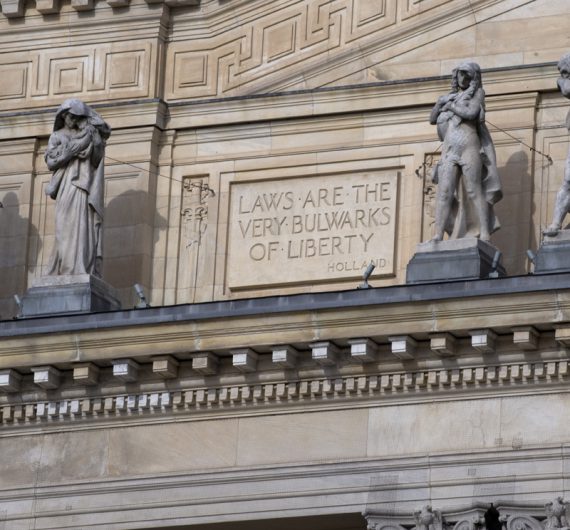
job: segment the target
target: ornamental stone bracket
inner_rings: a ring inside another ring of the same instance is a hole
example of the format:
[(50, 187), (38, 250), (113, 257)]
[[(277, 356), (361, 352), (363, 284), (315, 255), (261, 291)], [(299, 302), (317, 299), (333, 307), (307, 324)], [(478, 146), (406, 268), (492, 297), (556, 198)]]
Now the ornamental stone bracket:
[[(26, 0), (0, 0), (3, 15), (8, 18), (18, 18), (25, 16), (26, 6)], [(60, 12), (61, 6), (59, 0), (37, 0), (36, 5), (37, 11), (43, 15), (48, 15)], [(147, 4), (158, 4), (163, 3), (169, 7), (179, 7), (199, 5), (200, 0), (145, 0)], [(95, 9), (96, 4), (96, 0), (71, 0), (71, 8), (77, 11), (87, 11)], [(129, 7), (130, 0), (106, 0), (106, 3), (113, 8)]]

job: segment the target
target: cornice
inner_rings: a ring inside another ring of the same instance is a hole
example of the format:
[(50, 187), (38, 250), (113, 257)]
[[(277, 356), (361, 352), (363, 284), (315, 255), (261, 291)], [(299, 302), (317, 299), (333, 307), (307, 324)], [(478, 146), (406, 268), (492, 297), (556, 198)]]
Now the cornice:
[[(116, 0), (97, 0), (97, 13), (95, 18), (89, 10), (79, 10), (63, 0), (45, 0), (53, 4), (54, 13), (42, 14), (27, 4), (25, 17), (8, 18), (0, 11), (0, 51), (5, 54), (12, 53), (21, 58), (23, 54), (36, 50), (47, 50), (60, 47), (69, 49), (72, 54), (77, 46), (128, 40), (139, 42), (145, 39), (167, 39), (169, 14), (160, 0), (156, 3), (147, 3), (142, 0), (133, 0), (129, 7), (111, 6)], [(25, 38), (26, 43), (23, 53), (21, 41)], [(91, 0), (91, 11), (95, 10), (94, 4)], [(66, 20), (67, 24), (62, 24), (61, 18)], [(129, 4), (130, 0), (125, 0), (125, 6)], [(40, 0), (34, 5), (42, 5)], [(23, 0), (15, 0), (15, 4)]]
[[(126, 12), (125, 8), (143, 6), (148, 11), (156, 9), (163, 5), (170, 7), (186, 7), (199, 5), (200, 0), (145, 0), (145, 2), (134, 0), (131, 7), (131, 0), (72, 0), (68, 3), (57, 0), (41, 0), (34, 2), (27, 0), (0, 0), (1, 9), (0, 24), (5, 23), (6, 19), (12, 20), (24, 18), (29, 19), (40, 19), (40, 23), (44, 21), (48, 24), (54, 19), (50, 16), (56, 14), (72, 15), (76, 22), (81, 20), (81, 14), (86, 12), (99, 11), (112, 7), (111, 13), (118, 17)], [(76, 19), (73, 15), (78, 15)]]
[(451, 34), (461, 32), (486, 20), (490, 20), (503, 13), (534, 1), (535, 0), (455, 0), (451, 2), (445, 2), (422, 11), (422, 16), (411, 17), (407, 20), (399, 20), (397, 24), (388, 26), (362, 39), (356, 49), (347, 48), (339, 53), (327, 55), (326, 60), (321, 57), (312, 58), (310, 69), (305, 66), (285, 76), (261, 76), (256, 86), (256, 91), (265, 91), (269, 92), (289, 90), (303, 86), (308, 88), (340, 85), (347, 76), (346, 70), (364, 58), (368, 67), (379, 64), (409, 50), (411, 46), (416, 47), (432, 43)]
[(191, 420), (210, 415), (261, 414), (328, 408), (348, 408), (545, 393), (569, 391), (570, 293), (567, 274), (476, 281), (253, 299), (110, 313), (1, 322), (0, 365), (2, 424), (8, 428), (110, 423)]
[[(260, 129), (272, 124), (272, 134), (291, 127), (294, 122), (301, 127), (338, 129), (338, 119), (351, 122), (365, 118), (373, 124), (407, 123), (415, 121), (426, 122), (426, 112), (440, 94), (448, 89), (449, 79), (446, 75), (428, 78), (403, 80), (341, 87), (194, 101), (164, 101), (160, 99), (127, 99), (104, 103), (95, 101), (89, 103), (100, 112), (113, 127), (128, 128), (153, 125), (165, 130), (188, 131), (193, 134), (196, 129), (230, 126), (235, 128), (212, 134), (233, 135), (237, 138), (248, 137), (256, 133), (251, 124), (259, 124)], [(533, 127), (532, 118), (521, 122), (521, 113), (503, 112), (513, 108), (533, 110), (539, 101), (539, 94), (555, 92), (557, 70), (554, 62), (514, 68), (490, 70), (485, 74), (486, 86), (491, 85), (487, 100), (488, 112), (501, 112), (501, 127), (509, 129)], [(0, 112), (0, 116), (3, 126), (0, 130), (0, 140), (36, 136), (48, 136), (51, 132), (56, 107)], [(187, 139), (182, 135), (177, 143), (196, 142), (195, 136)], [(528, 78), (525, 84), (518, 83), (521, 76)], [(274, 127), (276, 121), (282, 125)]]
[[(92, 107), (105, 116), (105, 120), (115, 129), (126, 129), (138, 127), (154, 126), (160, 128), (164, 128), (167, 111), (166, 105), (162, 100), (154, 98), (137, 100), (117, 101), (109, 103), (91, 103)], [(2, 124), (0, 131), (0, 140), (7, 141), (15, 140), (20, 138), (47, 137), (52, 133), (53, 123), (57, 107), (28, 110), (12, 111), (0, 113), (0, 120)]]
[[(183, 352), (210, 349), (269, 346), (274, 345), (276, 333), (291, 343), (413, 333), (453, 332), (470, 329), (532, 325), (553, 329), (554, 324), (570, 321), (570, 293), (568, 289), (568, 273), (434, 284), (394, 286), (367, 290), (357, 290), (224, 301), (86, 315), (29, 319), (1, 322), (0, 368), (6, 368), (5, 361), (14, 362), (19, 356), (51, 354), (65, 362), (80, 356), (85, 360), (117, 357), (138, 348), (141, 355)], [(173, 351), (167, 350), (180, 343)]]
[[(169, 100), (169, 117), (166, 127), (174, 129), (183, 129), (191, 124), (192, 128), (216, 125), (223, 125), (308, 117), (328, 116), (337, 114), (367, 112), (380, 110), (401, 112), (403, 108), (408, 112), (433, 105), (439, 95), (449, 89), (449, 76), (433, 77), (380, 82), (357, 85), (294, 91), (189, 101)], [(489, 109), (504, 110), (509, 104), (526, 106), (542, 91), (554, 91), (558, 74), (555, 62), (504, 69), (489, 70), (484, 72), (485, 84)], [(519, 82), (523, 77), (526, 83)]]
[[(105, 384), (88, 390), (90, 395), (68, 399), (64, 390), (57, 398), (47, 395), (33, 399), (24, 392), (11, 394), (0, 400), (0, 425), (9, 431), (14, 429), (35, 430), (78, 428), (83, 423), (85, 428), (118, 427), (133, 423), (140, 424), (203, 420), (211, 417), (222, 418), (252, 415), (336, 410), (398, 405), (479, 399), (567, 392), (570, 379), (568, 360), (512, 363), (432, 370), (419, 370), (380, 374), (345, 377), (338, 376), (299, 380), (288, 375), (271, 383), (250, 383), (230, 385), (207, 384), (200, 388), (172, 390), (164, 386), (162, 390), (152, 392), (133, 389), (119, 394), (105, 391)], [(183, 381), (169, 381), (169, 388), (177, 384), (184, 387)]]

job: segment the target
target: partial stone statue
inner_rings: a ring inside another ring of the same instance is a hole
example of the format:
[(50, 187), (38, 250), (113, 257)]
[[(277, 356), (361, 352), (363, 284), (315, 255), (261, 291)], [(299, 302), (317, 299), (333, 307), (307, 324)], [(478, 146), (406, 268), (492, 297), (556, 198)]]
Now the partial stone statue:
[[(565, 164), (564, 179), (557, 195), (554, 213), (552, 222), (543, 232), (544, 235), (552, 237), (556, 236), (561, 229), (563, 221), (566, 215), (570, 210), (570, 150)], [(570, 52), (560, 59), (558, 66), (560, 77), (557, 82), (559, 90), (566, 98), (570, 99)], [(570, 132), (570, 110), (566, 118), (566, 125)]]
[(494, 205), (503, 197), (497, 169), (495, 149), (489, 132), (485, 124), (485, 95), (482, 85), (481, 71), (479, 65), (473, 62), (465, 62), (453, 70), (451, 92), (440, 97), (431, 112), (430, 123), (437, 125), (438, 134), (443, 143), (441, 158), (434, 169), (433, 181), (438, 184), (436, 203), (435, 234), (433, 241), (442, 241), (446, 232), (450, 239), (477, 237), (485, 241), (489, 240), (491, 234), (501, 226), (494, 214)]
[(419, 510), (414, 511), (414, 518), (416, 525), (416, 530), (443, 530), (443, 518), (441, 512), (438, 510), (434, 510), (431, 505), (426, 505)]
[(102, 252), (102, 230), (104, 203), (104, 157), (106, 141), (110, 137), (111, 130), (108, 124), (89, 106), (77, 99), (68, 99), (57, 110), (53, 129), (44, 158), (49, 169), (54, 172), (50, 182), (46, 189), (46, 194), (56, 201), (55, 214), (55, 245), (48, 273), (50, 275), (75, 275), (88, 274), (101, 278)]
[(488, 510), (484, 514), (484, 525), (487, 530), (502, 530), (503, 526), (503, 522), (507, 522), (502, 520), (499, 510), (495, 507), (494, 503), (490, 503)]
[(567, 530), (569, 526), (567, 515), (568, 507), (570, 503), (564, 501), (563, 496), (559, 496), (553, 501), (545, 504), (545, 510), (547, 518), (544, 525), (545, 530), (557, 530), (562, 529)]

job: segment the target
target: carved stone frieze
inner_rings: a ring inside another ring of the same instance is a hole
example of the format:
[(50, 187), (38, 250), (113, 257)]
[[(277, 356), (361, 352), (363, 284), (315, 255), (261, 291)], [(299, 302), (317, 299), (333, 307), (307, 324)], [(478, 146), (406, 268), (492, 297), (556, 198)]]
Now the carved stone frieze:
[(534, 518), (530, 516), (523, 514), (515, 514), (508, 517), (506, 524), (506, 530), (543, 530), (541, 523)]
[(422, 233), (422, 241), (426, 241), (432, 238), (434, 233), (435, 217), (436, 191), (436, 185), (432, 180), (432, 172), (440, 157), (440, 153), (426, 153), (422, 164), (418, 169), (416, 174), (424, 180), (423, 195)]
[[(392, 58), (397, 47), (392, 44), (413, 39), (414, 47), (427, 38), (433, 39), (433, 32), (456, 32), (464, 24), (471, 25), (472, 10), (503, 9), (502, 0), (473, 0), (469, 3), (446, 0), (423, 0), (419, 2), (388, 0), (364, 1), (360, 0), (311, 0), (304, 2), (297, 2), (277, 11), (278, 1), (263, 13), (210, 38), (201, 38), (173, 43), (168, 52), (168, 68), (172, 75), (172, 82), (167, 91), (167, 98), (200, 98), (326, 86), (354, 74), (360, 74), (362, 80), (361, 64), (368, 62), (370, 77), (378, 80), (384, 79), (381, 57), (385, 60)], [(452, 31), (451, 24), (441, 24), (442, 16), (454, 22)], [(326, 56), (326, 64), (321, 60)]]
[[(561, 495), (553, 501), (545, 503), (544, 510), (537, 504), (495, 505), (475, 500), (471, 508), (456, 510), (441, 510), (435, 509), (430, 505), (426, 505), (410, 514), (403, 513), (399, 515), (370, 511), (364, 512), (368, 530), (404, 530), (408, 529), (417, 530), (524, 530), (567, 529), (569, 524), (566, 515), (569, 503), (565, 502)], [(546, 521), (544, 516), (546, 512)]]
[(545, 504), (545, 510), (547, 519), (544, 525), (545, 530), (567, 529), (569, 526), (568, 516), (570, 515), (569, 502), (566, 502), (561, 495), (554, 500)]
[(441, 511), (436, 509), (433, 509), (431, 505), (425, 505), (420, 509), (413, 512), (414, 520), (416, 524), (416, 530), (444, 530), (444, 523)]
[(58, 101), (71, 96), (91, 101), (95, 99), (138, 98), (149, 97), (151, 88), (150, 73), (152, 68), (153, 54), (157, 52), (155, 44), (148, 41), (141, 40), (132, 42), (111, 41), (106, 43), (81, 45), (74, 46), (73, 52), (66, 48), (56, 46), (46, 49), (2, 53), (0, 60), (0, 110), (6, 110), (22, 104), (35, 106), (44, 105), (46, 97)]
[(208, 185), (208, 177), (185, 178), (183, 184), (183, 197), (181, 215), (183, 219), (185, 238), (184, 238), (186, 248), (199, 247), (208, 225), (208, 198), (212, 196), (213, 192)]

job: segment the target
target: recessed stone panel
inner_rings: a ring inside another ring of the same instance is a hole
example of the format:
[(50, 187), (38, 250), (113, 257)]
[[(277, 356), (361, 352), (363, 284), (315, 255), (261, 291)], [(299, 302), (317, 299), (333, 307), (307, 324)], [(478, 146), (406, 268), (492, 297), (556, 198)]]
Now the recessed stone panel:
[(386, 9), (385, 0), (357, 0), (353, 3), (357, 25), (361, 25), (383, 17), (385, 14)]
[(288, 20), (265, 29), (264, 43), (266, 47), (265, 54), (265, 60), (272, 60), (294, 52), (295, 50), (295, 30), (296, 26), (294, 20)]
[(61, 94), (81, 92), (83, 90), (84, 74), (84, 67), (88, 57), (80, 57), (68, 59), (55, 59), (52, 61), (53, 75), (53, 94)]
[(176, 80), (176, 87), (200, 86), (205, 84), (206, 78), (207, 56), (200, 54), (186, 54), (182, 53), (176, 55), (176, 68), (175, 72)]
[(231, 187), (229, 230), (228, 286), (232, 289), (342, 280), (359, 278), (371, 260), (376, 266), (373, 277), (393, 275), (398, 184), (397, 172), (386, 171), (366, 171), (357, 173), (297, 178), (275, 181), (234, 183)]
[(25, 63), (0, 65), (0, 99), (19, 97), (25, 97), (26, 93), (27, 77), (29, 63)]
[(110, 54), (108, 62), (110, 70), (110, 79), (109, 84), (110, 88), (135, 87), (140, 83), (140, 68), (141, 60), (144, 55), (144, 51), (134, 52), (135, 53), (127, 52)]

